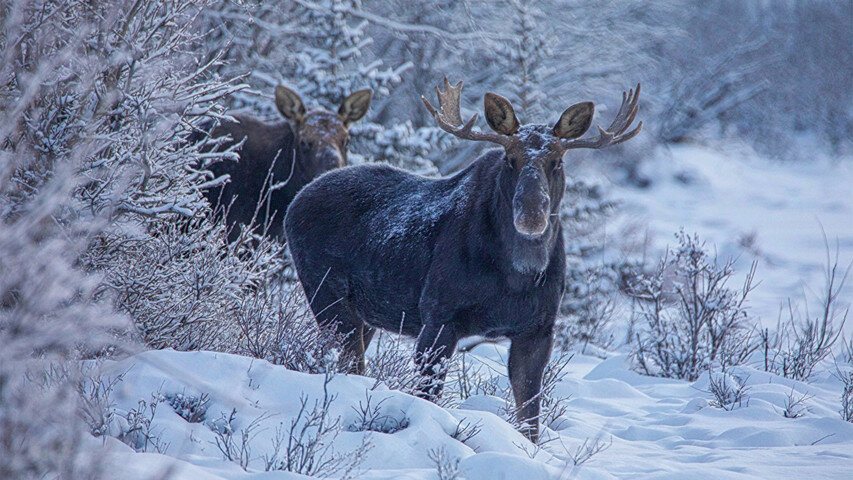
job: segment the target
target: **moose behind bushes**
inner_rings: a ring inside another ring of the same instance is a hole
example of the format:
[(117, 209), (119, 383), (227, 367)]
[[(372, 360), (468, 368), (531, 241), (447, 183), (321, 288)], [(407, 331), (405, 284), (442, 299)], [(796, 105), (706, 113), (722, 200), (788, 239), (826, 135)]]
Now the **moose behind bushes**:
[(594, 104), (587, 102), (568, 107), (554, 126), (535, 124), (521, 126), (509, 101), (489, 92), (484, 98), (486, 120), (495, 133), (484, 133), (474, 129), (476, 115), (463, 125), (460, 113), (461, 81), (455, 88), (445, 80), (445, 92), (438, 91), (439, 110), (423, 100), (440, 128), (462, 139), (495, 143), (504, 148), (487, 152), (462, 171), (448, 178), (428, 179), (385, 165), (363, 165), (330, 171), (305, 187), (292, 202), (285, 220), (286, 233), (297, 272), (318, 322), (334, 324), (338, 332), (345, 335), (344, 356), (353, 372), (364, 372), (364, 353), (377, 327), (417, 338), (416, 359), (424, 379), (419, 390), (426, 399), (440, 394), (444, 375), (441, 365), (454, 352), (458, 339), (470, 335), (505, 336), (511, 339), (508, 369), (520, 419), (527, 423), (525, 433), (534, 440), (538, 437), (539, 394), (543, 372), (551, 352), (553, 328), (564, 286), (565, 260), (559, 212), (565, 186), (563, 154), (573, 148), (602, 148), (625, 141), (639, 133), (642, 124), (626, 133), (637, 114), (639, 89), (624, 94), (622, 105), (610, 127), (591, 139), (577, 139), (590, 128)]
[(298, 94), (284, 86), (278, 86), (275, 91), (275, 105), (286, 121), (269, 124), (245, 115), (234, 115), (236, 121), (224, 122), (211, 130), (210, 137), (225, 137), (225, 141), (218, 141), (218, 149), (230, 148), (238, 144), (239, 162), (218, 162), (209, 167), (215, 176), (230, 175), (230, 181), (221, 189), (211, 189), (204, 192), (212, 205), (220, 205), (229, 226), (229, 240), (233, 241), (239, 234), (238, 225), (265, 225), (268, 229), (266, 233), (283, 240), (283, 216), (288, 206), (299, 190), (320, 174), (346, 165), (350, 125), (365, 116), (373, 93), (368, 89), (356, 91), (344, 100), (337, 113), (321, 109), (307, 110)]

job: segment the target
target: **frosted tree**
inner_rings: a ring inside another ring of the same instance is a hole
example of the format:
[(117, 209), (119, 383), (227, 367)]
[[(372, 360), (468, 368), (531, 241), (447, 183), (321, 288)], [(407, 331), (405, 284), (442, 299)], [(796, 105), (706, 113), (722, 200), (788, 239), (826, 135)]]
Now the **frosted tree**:
[(209, 23), (219, 39), (211, 45), (211, 50), (224, 49), (228, 63), (221, 71), (233, 74), (243, 74), (254, 91), (239, 95), (235, 104), (274, 115), (269, 97), (275, 85), (281, 83), (292, 85), (308, 103), (335, 111), (347, 95), (358, 89), (372, 88), (374, 99), (367, 120), (354, 124), (351, 131), (353, 138), (349, 158), (351, 162), (384, 161), (425, 173), (435, 173), (436, 169), (426, 157), (430, 149), (440, 144), (437, 129), (418, 127), (408, 120), (380, 124), (370, 120), (373, 115), (403, 81), (403, 76), (412, 66), (411, 62), (402, 59), (389, 67), (371, 51), (374, 41), (368, 30), (370, 25), (360, 0), (329, 0), (315, 1), (299, 0), (290, 4), (249, 3), (237, 6), (224, 1), (221, 11), (207, 12)]
[(545, 97), (542, 83), (552, 70), (547, 64), (547, 60), (552, 54), (552, 38), (544, 23), (545, 15), (541, 8), (541, 2), (534, 0), (508, 0), (509, 15), (513, 22), (513, 31), (509, 40), (500, 50), (507, 66), (506, 84), (518, 100), (519, 113), (529, 119), (539, 118), (546, 113), (541, 106)]

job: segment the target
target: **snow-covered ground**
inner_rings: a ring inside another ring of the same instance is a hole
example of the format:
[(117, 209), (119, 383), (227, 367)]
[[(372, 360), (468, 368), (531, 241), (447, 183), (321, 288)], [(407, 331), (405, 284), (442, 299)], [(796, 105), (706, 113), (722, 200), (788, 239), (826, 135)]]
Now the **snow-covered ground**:
[[(331, 418), (340, 417), (343, 430), (333, 444), (333, 450), (349, 458), (365, 438), (374, 447), (365, 453), (356, 477), (368, 479), (437, 479), (437, 469), (430, 455), (443, 449), (448, 458), (459, 459), (460, 479), (557, 479), (666, 478), (670, 479), (849, 478), (853, 473), (853, 425), (838, 418), (839, 384), (829, 373), (820, 373), (807, 385), (745, 367), (734, 371), (749, 386), (747, 403), (731, 412), (710, 406), (707, 376), (694, 383), (639, 376), (628, 369), (624, 355), (604, 359), (576, 354), (555, 394), (568, 398), (565, 413), (552, 421), (544, 433), (550, 439), (539, 451), (497, 415), (505, 403), (501, 398), (483, 395), (469, 398), (457, 408), (445, 409), (423, 400), (376, 386), (372, 379), (338, 374), (329, 384), (329, 391), (336, 396), (329, 408)], [(323, 398), (324, 376), (299, 373), (250, 358), (211, 352), (152, 351), (103, 366), (106, 377), (124, 374), (112, 397), (119, 412), (137, 408), (139, 400), (151, 400), (152, 394), (165, 397), (210, 395), (206, 413), (197, 423), (186, 422), (166, 400), (158, 406), (150, 430), (166, 453), (138, 453), (111, 437), (105, 443), (117, 478), (139, 478), (166, 470), (179, 479), (306, 478), (285, 472), (264, 473), (264, 455), (271, 455), (276, 428), (289, 427), (299, 410), (301, 396), (307, 396), (310, 407)], [(225, 459), (216, 444), (216, 432), (235, 410), (232, 426), (238, 446), (241, 431), (257, 420), (257, 428), (251, 429), (248, 471)], [(479, 345), (469, 355), (472, 362), (487, 362), (498, 375), (508, 353), (504, 345)], [(362, 423), (358, 411), (368, 399), (380, 408), (383, 427), (372, 430), (399, 430), (389, 433), (355, 428)], [(572, 460), (583, 443), (597, 440), (608, 447), (578, 467)], [(801, 418), (786, 418), (783, 413), (788, 396), (807, 397)], [(480, 432), (463, 442), (453, 437), (459, 423), (478, 425)]]
[[(623, 202), (622, 218), (647, 226), (651, 241), (658, 251), (652, 252), (654, 259), (666, 246), (675, 244), (673, 234), (683, 227), (687, 233), (696, 233), (715, 249), (721, 259), (737, 257), (740, 272), (745, 271), (753, 259), (758, 261), (757, 280), (761, 283), (751, 295), (752, 312), (766, 325), (775, 326), (781, 304), (788, 298), (802, 303), (803, 291), (807, 293), (810, 306), (814, 307), (817, 293), (823, 288), (827, 254), (822, 229), (834, 256), (837, 245), (839, 253), (839, 267), (846, 268), (853, 260), (853, 159), (808, 159), (798, 163), (770, 160), (749, 152), (745, 147), (674, 146), (661, 149), (642, 165), (641, 173), (654, 180), (648, 189), (614, 186), (611, 195)], [(848, 281), (842, 296), (849, 302), (853, 297), (853, 281)], [(848, 337), (853, 333), (853, 320), (844, 327)]]
[[(441, 451), (451, 466), (458, 459), (459, 479), (609, 479), (613, 478), (720, 479), (750, 479), (853, 478), (853, 426), (839, 417), (841, 388), (828, 359), (805, 384), (745, 366), (732, 370), (733, 379), (748, 387), (742, 405), (729, 411), (712, 406), (707, 374), (695, 382), (646, 377), (633, 372), (624, 353), (605, 351), (607, 359), (575, 353), (553, 395), (564, 399), (565, 411), (548, 423), (541, 448), (534, 447), (501, 418), (508, 404), (499, 396), (475, 395), (451, 409), (376, 385), (373, 379), (337, 374), (328, 385), (332, 396), (328, 419), (340, 419), (341, 429), (325, 458), (354, 459), (364, 441), (371, 445), (358, 465), (358, 479), (439, 479), (434, 457)], [(642, 168), (655, 181), (649, 189), (613, 187), (612, 195), (624, 201), (626, 216), (647, 223), (655, 249), (673, 243), (672, 233), (683, 227), (715, 246), (720, 257), (741, 255), (741, 268), (757, 257), (759, 287), (752, 296), (752, 311), (768, 324), (774, 323), (779, 305), (786, 297), (801, 297), (803, 287), (821, 288), (826, 255), (821, 225), (832, 245), (838, 239), (842, 266), (853, 260), (853, 169), (850, 162), (787, 164), (695, 146), (664, 150)], [(180, 479), (308, 478), (283, 471), (264, 472), (264, 458), (272, 455), (277, 429), (285, 433), (299, 413), (301, 398), (306, 398), (309, 410), (324, 397), (324, 376), (292, 372), (262, 361), (220, 353), (152, 351), (100, 366), (105, 377), (123, 376), (111, 395), (118, 413), (137, 409), (141, 400), (161, 399), (149, 429), (166, 453), (139, 453), (112, 437), (92, 447), (105, 449), (116, 478), (141, 478), (164, 471)], [(484, 365), (477, 375), (496, 376), (498, 385), (505, 387), (506, 344), (482, 344), (466, 355), (472, 365)], [(217, 441), (229, 427), (238, 446), (241, 432), (248, 430), (248, 464), (245, 471), (234, 461), (226, 461)], [(206, 412), (189, 422), (172, 407), (178, 394), (191, 398), (207, 395)], [(572, 460), (597, 443), (604, 448), (579, 466)], [(795, 419), (783, 415), (790, 399), (803, 399)], [(373, 424), (365, 428), (362, 414), (369, 400), (375, 411)], [(471, 437), (457, 431), (460, 425), (476, 425), (479, 432)], [(110, 428), (113, 435), (129, 429), (127, 424), (114, 419)], [(840, 297), (849, 303), (853, 284)]]

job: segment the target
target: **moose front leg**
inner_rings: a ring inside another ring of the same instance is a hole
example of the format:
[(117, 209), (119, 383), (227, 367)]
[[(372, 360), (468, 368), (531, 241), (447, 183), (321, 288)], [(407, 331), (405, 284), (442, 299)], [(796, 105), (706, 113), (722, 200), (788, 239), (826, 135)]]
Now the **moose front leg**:
[(508, 372), (516, 403), (517, 417), (520, 423), (525, 423), (522, 433), (533, 442), (537, 443), (539, 430), (538, 426), (540, 411), (540, 395), (543, 375), (545, 367), (550, 357), (553, 340), (550, 329), (543, 329), (548, 332), (541, 331), (531, 334), (512, 338), (509, 356)]
[(445, 324), (436, 326), (425, 326), (418, 337), (415, 358), (422, 378), (418, 388), (418, 397), (433, 401), (440, 396), (443, 387), (443, 383), (446, 373), (446, 360), (450, 358), (454, 352), (458, 341), (458, 337), (453, 326)]

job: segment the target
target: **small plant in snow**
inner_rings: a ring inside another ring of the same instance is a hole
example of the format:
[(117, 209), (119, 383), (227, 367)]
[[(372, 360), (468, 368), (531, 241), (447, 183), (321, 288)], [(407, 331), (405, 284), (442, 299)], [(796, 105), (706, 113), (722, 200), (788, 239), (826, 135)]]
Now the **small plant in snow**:
[(365, 454), (373, 447), (367, 437), (363, 438), (361, 445), (353, 451), (345, 454), (334, 451), (333, 446), (335, 440), (342, 430), (340, 417), (332, 418), (329, 412), (330, 406), (337, 397), (329, 392), (328, 387), (333, 377), (333, 372), (327, 371), (324, 378), (323, 397), (309, 406), (309, 399), (305, 396), (300, 397), (300, 407), (296, 417), (291, 420), (289, 427), (281, 425), (276, 429), (271, 452), (262, 457), (266, 471), (282, 470), (309, 476), (325, 477), (334, 476), (344, 479), (352, 478), (363, 461)]
[(840, 358), (836, 358), (835, 365), (835, 370), (832, 374), (842, 383), (841, 403), (840, 416), (846, 421), (853, 422), (853, 340), (844, 344), (844, 348)]
[(611, 435), (609, 441), (604, 441), (601, 435), (599, 435), (594, 438), (586, 438), (570, 455), (573, 465), (579, 466), (585, 463), (597, 454), (606, 450), (611, 446), (613, 441)]
[(668, 251), (653, 273), (635, 282), (630, 289), (635, 299), (641, 324), (635, 333), (633, 351), (637, 370), (647, 375), (694, 380), (704, 371), (715, 365), (725, 372), (729, 366), (741, 364), (757, 346), (753, 342), (746, 307), (747, 297), (752, 290), (756, 264), (752, 264), (740, 289), (733, 289), (727, 285), (734, 273), (734, 260), (729, 260), (721, 264), (707, 254), (697, 235), (690, 236), (682, 231), (676, 235), (679, 244), (677, 249)]
[(431, 461), (435, 464), (437, 475), (439, 480), (456, 480), (460, 478), (459, 461), (461, 460), (457, 457), (451, 457), (447, 452), (445, 446), (437, 449), (433, 449), (429, 451), (428, 455)]
[[(489, 367), (481, 364), (475, 366), (474, 362), (470, 360), (466, 351), (461, 351), (454, 357), (445, 387), (447, 396), (463, 401), (475, 395), (506, 396), (507, 394), (501, 386), (501, 377), (489, 371)], [(486, 375), (482, 374), (484, 369), (487, 369)]]
[(310, 312), (301, 289), (290, 283), (268, 282), (248, 293), (240, 300), (233, 321), (236, 325), (237, 333), (229, 349), (235, 353), (265, 360), (292, 370), (311, 373), (324, 373), (330, 368), (329, 361), (334, 359), (332, 353), (339, 348), (341, 339), (332, 329), (318, 326)]
[(348, 426), (347, 430), (355, 432), (364, 431), (372, 431), (390, 434), (395, 433), (408, 427), (409, 420), (402, 411), (399, 417), (385, 413), (382, 408), (382, 404), (388, 399), (386, 398), (374, 403), (372, 395), (366, 391), (366, 400), (363, 402), (359, 400), (358, 407), (352, 406), (357, 415), (356, 421)]
[(709, 404), (713, 406), (727, 411), (731, 411), (742, 406), (747, 406), (749, 398), (747, 392), (751, 388), (745, 385), (748, 377), (744, 378), (732, 376), (726, 373), (722, 373), (716, 374), (709, 371), (709, 392), (713, 397)]
[(170, 445), (161, 440), (160, 435), (153, 430), (152, 424), (158, 405), (165, 399), (158, 393), (154, 393), (150, 401), (139, 400), (136, 408), (123, 412), (116, 412), (126, 423), (117, 437), (121, 441), (131, 447), (138, 452), (154, 451), (158, 453), (165, 453)]
[[(221, 418), (214, 422), (212, 426), (215, 435), (215, 444), (222, 454), (224, 459), (239, 465), (245, 471), (248, 469), (251, 458), (251, 441), (255, 438), (261, 423), (270, 416), (265, 413), (256, 418), (245, 427), (236, 432), (234, 424), (236, 417), (237, 409), (232, 409), (231, 413), (227, 416), (223, 413)], [(235, 440), (235, 434), (239, 435)]]
[(845, 376), (839, 376), (842, 382), (841, 406), (840, 413), (841, 417), (846, 421), (853, 422), (853, 371), (848, 371)]
[(166, 394), (165, 399), (176, 413), (190, 423), (202, 423), (205, 419), (209, 403), (209, 394), (205, 393), (198, 395), (188, 395), (186, 393)]
[(791, 418), (793, 419), (802, 417), (809, 411), (806, 402), (813, 397), (805, 393), (798, 396), (792, 387), (791, 392), (786, 397), (784, 408), (782, 413), (785, 418)]
[(782, 311), (775, 331), (763, 330), (761, 334), (761, 347), (763, 354), (763, 365), (765, 370), (791, 379), (803, 381), (808, 380), (817, 365), (830, 355), (833, 347), (839, 338), (849, 311), (849, 306), (841, 304), (839, 298), (848, 277), (852, 264), (843, 271), (839, 268), (837, 246), (834, 259), (830, 255), (828, 244), (825, 271), (825, 283), (820, 300), (819, 309), (816, 315), (809, 312), (807, 299), (804, 293), (805, 306), (802, 312), (789, 298), (787, 308)]
[(542, 386), (540, 392), (541, 400), (540, 423), (556, 430), (560, 429), (563, 421), (562, 418), (566, 413), (568, 409), (567, 402), (570, 397), (558, 396), (555, 391), (557, 387), (568, 374), (567, 367), (574, 355), (562, 352), (547, 364), (543, 376)]
[(460, 442), (464, 443), (471, 439), (480, 433), (482, 429), (480, 421), (474, 422), (470, 422), (465, 419), (461, 419), (457, 424), (454, 432), (451, 437)]
[(111, 396), (117, 384), (123, 380), (123, 373), (112, 378), (105, 379), (101, 376), (84, 374), (82, 379), (77, 384), (77, 391), (80, 397), (80, 412), (92, 435), (99, 437), (105, 435), (109, 435), (115, 418), (115, 411)]
[(368, 357), (366, 364), (366, 376), (376, 378), (374, 389), (383, 384), (389, 388), (411, 394), (416, 393), (417, 387), (422, 380), (421, 375), (413, 359), (412, 351), (414, 347), (407, 343), (402, 335), (393, 335), (379, 329), (375, 342), (376, 354)]

